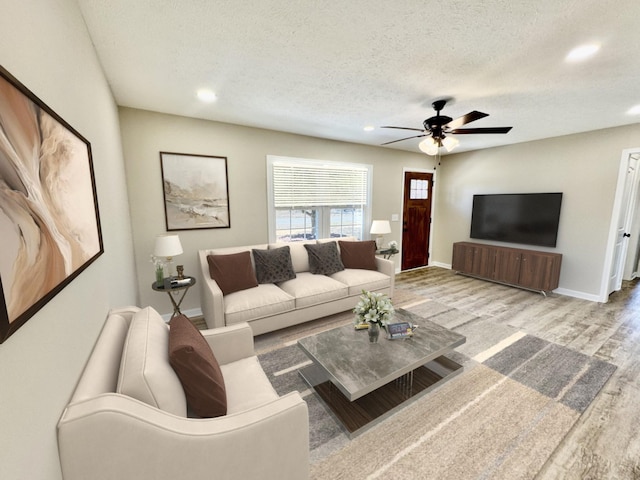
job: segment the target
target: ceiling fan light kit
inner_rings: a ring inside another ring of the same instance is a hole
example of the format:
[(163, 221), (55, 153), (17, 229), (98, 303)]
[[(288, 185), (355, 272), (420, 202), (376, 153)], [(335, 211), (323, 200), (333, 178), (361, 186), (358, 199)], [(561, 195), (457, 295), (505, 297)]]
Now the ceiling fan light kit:
[(472, 111), (465, 115), (454, 120), (450, 117), (439, 114), (446, 104), (447, 100), (436, 100), (432, 105), (437, 114), (423, 121), (424, 129), (420, 129), (407, 127), (383, 126), (380, 128), (387, 128), (409, 130), (421, 132), (421, 134), (384, 143), (381, 145), (386, 145), (413, 138), (428, 137), (419, 143), (419, 149), (429, 155), (437, 155), (441, 146), (444, 146), (448, 153), (451, 151), (459, 144), (459, 140), (451, 135), (456, 134), (505, 134), (509, 132), (512, 127), (498, 127), (465, 129), (459, 128), (464, 125), (488, 116), (488, 114), (476, 111)]

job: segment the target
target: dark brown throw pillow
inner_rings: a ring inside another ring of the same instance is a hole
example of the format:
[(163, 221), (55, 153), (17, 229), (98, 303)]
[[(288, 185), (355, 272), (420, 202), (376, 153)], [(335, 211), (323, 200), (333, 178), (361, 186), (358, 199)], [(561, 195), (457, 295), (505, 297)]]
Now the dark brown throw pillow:
[(339, 241), (340, 251), (342, 263), (344, 264), (345, 268), (360, 269), (377, 270), (375, 258), (376, 246), (376, 242), (372, 240), (370, 241)]
[(305, 244), (309, 259), (310, 273), (315, 274), (330, 275), (339, 271), (345, 270), (338, 252), (336, 241), (329, 242), (316, 244)]
[(208, 255), (207, 260), (209, 267), (209, 272), (212, 279), (218, 284), (224, 295), (238, 291), (258, 286), (256, 276), (251, 261), (251, 252), (246, 251), (238, 253), (223, 255)]
[(266, 250), (254, 249), (252, 251), (254, 257), (257, 281), (261, 284), (270, 283), (277, 283), (296, 278), (292, 263), (289, 246)]
[(218, 363), (211, 349), (201, 333), (185, 315), (178, 315), (171, 320), (169, 335), (169, 362), (179, 378), (186, 395), (187, 403), (198, 416), (205, 418), (227, 415), (227, 401), (224, 380)]

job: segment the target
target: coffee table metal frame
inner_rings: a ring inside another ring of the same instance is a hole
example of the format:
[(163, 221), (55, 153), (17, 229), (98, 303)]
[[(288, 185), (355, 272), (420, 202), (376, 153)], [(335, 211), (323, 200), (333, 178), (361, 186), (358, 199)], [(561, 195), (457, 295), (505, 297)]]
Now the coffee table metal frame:
[(467, 340), (464, 336), (402, 309), (397, 309), (395, 316), (396, 321), (406, 321), (419, 326), (411, 338), (395, 340), (389, 340), (381, 333), (378, 343), (370, 343), (366, 330), (356, 331), (351, 324), (300, 339), (298, 345), (313, 363), (299, 371), (306, 383), (313, 387), (333, 415), (344, 427), (350, 438), (360, 434), (461, 372), (463, 367), (445, 356)]

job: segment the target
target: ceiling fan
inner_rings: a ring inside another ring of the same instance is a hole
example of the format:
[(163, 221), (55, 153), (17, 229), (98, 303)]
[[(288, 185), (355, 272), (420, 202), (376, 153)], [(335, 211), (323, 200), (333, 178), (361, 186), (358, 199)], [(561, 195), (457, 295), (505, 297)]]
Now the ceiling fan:
[(439, 147), (444, 146), (448, 152), (457, 146), (460, 142), (451, 134), (507, 134), (513, 127), (468, 128), (459, 128), (459, 127), (488, 116), (488, 114), (477, 111), (473, 111), (454, 120), (450, 117), (439, 114), (448, 101), (444, 99), (432, 102), (432, 106), (436, 111), (436, 115), (424, 120), (423, 124), (424, 129), (406, 127), (388, 126), (383, 126), (379, 128), (386, 128), (417, 131), (422, 133), (420, 135), (416, 135), (384, 143), (381, 145), (386, 145), (413, 138), (429, 137), (419, 143), (419, 148), (428, 155), (435, 155), (439, 152)]

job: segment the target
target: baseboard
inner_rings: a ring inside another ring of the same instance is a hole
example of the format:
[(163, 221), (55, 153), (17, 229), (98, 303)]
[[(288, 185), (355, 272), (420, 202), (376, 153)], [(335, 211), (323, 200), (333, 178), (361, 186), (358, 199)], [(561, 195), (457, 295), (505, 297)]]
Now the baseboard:
[[(182, 313), (186, 316), (190, 318), (197, 317), (202, 317), (203, 315), (201, 308), (194, 308), (196, 309), (191, 309), (182, 311)], [(172, 317), (172, 313), (168, 313), (166, 314), (162, 314), (161, 316), (165, 322), (169, 322)]]
[(443, 268), (451, 270), (451, 264), (447, 264), (439, 262), (434, 262), (429, 265), (430, 266), (434, 266)]
[(595, 302), (603, 302), (600, 296), (583, 292), (575, 291), (569, 289), (561, 288), (557, 288), (552, 292), (562, 295)]

